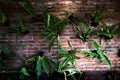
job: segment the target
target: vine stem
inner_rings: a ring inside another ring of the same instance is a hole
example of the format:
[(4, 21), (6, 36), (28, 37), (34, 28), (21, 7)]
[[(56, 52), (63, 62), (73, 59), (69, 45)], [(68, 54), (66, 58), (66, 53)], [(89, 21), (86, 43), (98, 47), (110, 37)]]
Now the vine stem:
[(60, 47), (60, 37), (58, 33), (57, 40), (57, 49), (61, 48)]
[(64, 80), (67, 80), (66, 73), (64, 71)]

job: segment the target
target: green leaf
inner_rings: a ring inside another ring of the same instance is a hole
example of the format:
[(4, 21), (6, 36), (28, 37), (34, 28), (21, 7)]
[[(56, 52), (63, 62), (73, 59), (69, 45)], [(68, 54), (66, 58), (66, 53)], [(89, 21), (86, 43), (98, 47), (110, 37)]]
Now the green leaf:
[(97, 50), (101, 47), (94, 41), (92, 41), (92, 45), (95, 50)]
[(2, 24), (6, 22), (7, 20), (7, 19), (4, 13), (2, 12), (4, 11), (0, 11), (0, 24)]
[(81, 53), (85, 54), (87, 58), (97, 58), (98, 55), (97, 54), (90, 51), (82, 51)]
[(49, 28), (50, 24), (50, 14), (48, 14), (47, 21), (47, 28)]
[(64, 63), (63, 61), (62, 68), (63, 68), (69, 64), (67, 63), (71, 60), (70, 59), (69, 57), (67, 60), (66, 59)]
[(60, 38), (59, 34), (57, 38), (58, 44), (58, 50), (60, 47)]
[(89, 24), (81, 18), (79, 17), (78, 16), (78, 21), (84, 26), (82, 27), (89, 28)]
[(24, 4), (21, 2), (19, 2), (19, 4), (31, 17), (35, 17), (36, 16), (34, 8), (33, 9), (31, 2), (30, 4), (29, 0), (25, 0), (25, 4)]
[(9, 49), (8, 46), (3, 46), (2, 49), (3, 47), (2, 51), (7, 54), (9, 54), (11, 51), (10, 47)]
[(21, 17), (17, 15), (17, 22), (19, 25), (19, 29), (18, 27), (19, 31), (18, 29), (19, 33), (26, 31), (24, 30), (27, 30), (27, 28), (23, 21)]
[(68, 44), (71, 50), (72, 50), (72, 46), (69, 41), (68, 39)]
[(50, 59), (46, 56), (44, 56), (44, 60), (45, 58), (51, 67), (51, 69), (56, 67), (56, 63), (51, 59)]
[(42, 70), (42, 60), (41, 56), (39, 56), (37, 57), (36, 68), (37, 77), (38, 79), (41, 74)]
[(19, 4), (27, 13), (31, 15), (32, 14), (30, 10), (21, 2), (19, 2)]
[(42, 60), (42, 64), (44, 71), (48, 74), (50, 71), (49, 67), (49, 63), (47, 61), (44, 57), (43, 55), (43, 58), (40, 60)]
[(30, 75), (25, 67), (24, 67), (19, 71), (22, 73), (26, 76), (30, 76)]
[(16, 15), (17, 21), (20, 27), (23, 27), (24, 25), (24, 24), (21, 17), (17, 15), (17, 17)]
[(36, 56), (34, 56), (28, 59), (30, 61), (35, 61), (36, 60)]
[(97, 52), (104, 61), (110, 66), (112, 65), (109, 59), (104, 55), (102, 50), (98, 50)]
[(17, 29), (12, 27), (9, 27), (5, 29), (7, 30), (2, 33), (4, 35), (11, 33), (15, 33), (19, 31)]
[(58, 72), (62, 72), (62, 63), (59, 63), (58, 66)]
[(55, 36), (54, 35), (50, 41), (49, 46), (49, 51), (50, 51), (54, 42), (57, 37)]

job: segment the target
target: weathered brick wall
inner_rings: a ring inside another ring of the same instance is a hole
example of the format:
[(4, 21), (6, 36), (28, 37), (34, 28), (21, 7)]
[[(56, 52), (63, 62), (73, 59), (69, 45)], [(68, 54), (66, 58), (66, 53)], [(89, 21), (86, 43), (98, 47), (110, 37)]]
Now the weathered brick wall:
[[(85, 14), (89, 13), (91, 10), (95, 10), (96, 5), (97, 6), (101, 7), (105, 5), (108, 7), (108, 10), (110, 13), (111, 11), (113, 16), (105, 20), (105, 22), (109, 24), (113, 24), (115, 23), (120, 24), (120, 11), (119, 0), (30, 0), (35, 9), (37, 13), (37, 14), (41, 14), (41, 12), (47, 8), (52, 7), (54, 8), (50, 10), (50, 14), (58, 16), (60, 18), (66, 18), (67, 16), (66, 12), (74, 12), (76, 16), (80, 16), (85, 19), (87, 20), (87, 18)], [(34, 30), (30, 33), (26, 35), (21, 35), (18, 37), (18, 41), (17, 44), (26, 44), (30, 45), (29, 47), (25, 48), (21, 48), (21, 47), (16, 50), (16, 53), (21, 55), (21, 56), (25, 58), (29, 57), (29, 56), (39, 52), (41, 50), (49, 54), (50, 54), (54, 53), (57, 49), (57, 44), (55, 43), (50, 53), (48, 51), (48, 47), (49, 41), (45, 39), (45, 37), (43, 33), (41, 33), (41, 27), (43, 27), (42, 23), (41, 22), (33, 23), (30, 21), (26, 21), (33, 29)], [(120, 57), (117, 56), (118, 49), (120, 45), (120, 38), (114, 38), (114, 39), (102, 42), (101, 46), (106, 46), (107, 54), (112, 63), (112, 68), (111, 68), (107, 65), (104, 63), (99, 62), (95, 59), (85, 59), (81, 54), (81, 59), (77, 61), (77, 65), (76, 66), (80, 69), (84, 71), (93, 71), (94, 75), (96, 71), (107, 71), (112, 69), (115, 70), (120, 70)], [(61, 45), (69, 49), (68, 47), (67, 40), (69, 40), (74, 48), (78, 47), (78, 50), (89, 49), (91, 49), (91, 45), (89, 43), (85, 43), (83, 44), (81, 40), (76, 37), (71, 25), (69, 23), (64, 30), (61, 36)], [(16, 26), (18, 25), (14, 24), (15, 20), (14, 18), (16, 13), (18, 13), (22, 15), (24, 19), (24, 16), (27, 14), (16, 4), (18, 3), (13, 3), (9, 2), (8, 5), (8, 9), (7, 7), (8, 14), (10, 17), (10, 25), (12, 26)], [(11, 41), (11, 44), (14, 45), (16, 44), (15, 39), (15, 35), (13, 34), (9, 34), (5, 36), (0, 35), (0, 41)], [(90, 80), (96, 80), (97, 78), (100, 80), (105, 80), (99, 77), (93, 77), (95, 78), (90, 77)], [(98, 41), (98, 37), (93, 37), (91, 38), (97, 41)], [(0, 27), (0, 34), (3, 32), (2, 27)], [(17, 67), (19, 63), (16, 63), (12, 66)], [(3, 8), (4, 5), (1, 3), (0, 7)], [(12, 60), (8, 63), (11, 63), (16, 62)]]

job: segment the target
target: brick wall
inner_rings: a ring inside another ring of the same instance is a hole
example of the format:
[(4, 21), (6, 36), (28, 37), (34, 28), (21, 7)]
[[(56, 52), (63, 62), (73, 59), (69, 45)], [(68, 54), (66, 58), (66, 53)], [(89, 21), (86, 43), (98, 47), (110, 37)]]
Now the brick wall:
[[(74, 12), (76, 16), (80, 16), (85, 19), (87, 20), (87, 18), (85, 14), (89, 13), (91, 10), (95, 10), (96, 8), (96, 6), (104, 6), (104, 5), (108, 7), (108, 10), (110, 13), (111, 11), (113, 16), (105, 20), (105, 21), (107, 24), (111, 24), (115, 23), (120, 24), (120, 17), (119, 0), (30, 0), (35, 9), (37, 13), (38, 14), (39, 14), (44, 10), (47, 8), (52, 7), (54, 8), (50, 10), (50, 14), (58, 16), (60, 18), (66, 18), (67, 16), (66, 12)], [(47, 54), (51, 54), (55, 52), (57, 48), (56, 42), (54, 45), (50, 53), (48, 51), (48, 40), (46, 40), (44, 35), (41, 32), (41, 27), (43, 27), (43, 24), (40, 22), (35, 23), (31, 23), (31, 21), (26, 21), (33, 29), (34, 30), (30, 33), (26, 35), (20, 35), (18, 38), (18, 42), (17, 44), (27, 44), (30, 46), (26, 48), (19, 47), (15, 52), (20, 55), (24, 58), (30, 57), (29, 56), (39, 52), (41, 50), (47, 53)], [(114, 38), (114, 39), (102, 42), (101, 46), (106, 46), (107, 54), (113, 65), (112, 64), (112, 68), (111, 68), (107, 65), (104, 63), (99, 62), (95, 59), (86, 59), (80, 55), (81, 57), (81, 59), (77, 61), (77, 65), (76, 66), (80, 69), (84, 71), (88, 71), (92, 72), (92, 70), (94, 74), (98, 73), (100, 71), (108, 71), (112, 69), (113, 70), (119, 71), (120, 69), (120, 57), (117, 56), (118, 48), (120, 45), (120, 38)], [(61, 45), (69, 49), (68, 47), (67, 40), (69, 40), (74, 48), (78, 47), (78, 50), (89, 49), (91, 48), (91, 45), (89, 43), (85, 43), (83, 44), (81, 40), (76, 37), (71, 25), (69, 23), (64, 30), (61, 36)], [(27, 14), (16, 4), (18, 3), (13, 3), (9, 2), (8, 5), (6, 2), (7, 7), (8, 7), (7, 9), (10, 21), (10, 25), (13, 26), (18, 26), (14, 23), (15, 21), (15, 19), (14, 18), (16, 13), (18, 13), (22, 15), (24, 19), (24, 16)], [(11, 44), (14, 45), (16, 44), (15, 38), (15, 35), (13, 34), (9, 34), (5, 36), (0, 35), (0, 41), (11, 41)], [(16, 67), (17, 67), (19, 63), (16, 63), (15, 60), (10, 60), (12, 61), (8, 63), (12, 63), (15, 62), (15, 64), (11, 66)], [(97, 78), (100, 80), (105, 80), (99, 77), (93, 77), (95, 78), (90, 77), (90, 80), (96, 80)], [(5, 7), (5, 3), (3, 6), (3, 3), (0, 3), (1, 4), (0, 6), (1, 8)], [(98, 39), (97, 37), (93, 37), (91, 38), (97, 41), (98, 41)], [(3, 32), (2, 27), (0, 27), (0, 34)], [(91, 74), (86, 74), (89, 75)], [(91, 75), (93, 75), (92, 73)], [(101, 74), (102, 76), (102, 73)]]

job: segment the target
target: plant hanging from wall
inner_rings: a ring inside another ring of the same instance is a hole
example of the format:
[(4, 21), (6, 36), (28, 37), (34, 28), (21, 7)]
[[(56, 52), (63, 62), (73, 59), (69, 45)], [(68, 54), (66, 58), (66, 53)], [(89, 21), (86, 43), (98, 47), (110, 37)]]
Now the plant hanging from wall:
[(95, 32), (96, 28), (92, 28), (87, 22), (82, 19), (83, 18), (78, 17), (77, 19), (76, 17), (77, 22), (79, 23), (78, 26), (73, 26), (73, 28), (75, 32), (78, 36), (83, 42), (89, 41), (89, 37), (96, 34), (96, 30)]
[[(62, 73), (64, 73), (64, 78), (65, 76), (64, 80), (67, 80), (67, 76), (72, 76), (76, 73), (79, 73), (79, 69), (78, 71), (76, 67), (75, 68), (75, 63), (77, 59), (78, 59), (80, 58), (76, 56), (77, 51), (75, 50), (77, 49), (73, 49), (72, 46), (68, 40), (68, 44), (70, 49), (69, 51), (65, 49), (65, 47), (60, 46), (58, 50), (58, 54), (60, 55), (59, 58), (57, 70), (57, 72)], [(74, 76), (73, 80), (76, 80)]]
[(105, 51), (101, 49), (101, 47), (94, 41), (92, 41), (93, 50), (89, 51), (81, 51), (82, 53), (86, 55), (87, 58), (97, 58), (98, 60), (102, 60), (105, 61), (110, 67), (112, 65), (110, 61), (104, 53)]
[(29, 1), (30, 0), (24, 0), (25, 3), (19, 2), (19, 5), (22, 7), (24, 11), (26, 11), (27, 14), (30, 14), (26, 17), (31, 18), (35, 18), (36, 20), (37, 16), (36, 13), (32, 5)]
[(120, 29), (119, 31), (120, 27), (116, 24), (113, 24), (109, 26), (103, 22), (103, 24), (100, 29), (101, 30), (96, 31), (98, 32), (97, 35), (100, 36), (101, 39), (105, 39), (105, 40), (114, 38), (116, 36), (120, 36)]
[(17, 39), (19, 35), (23, 34), (27, 34), (31, 31), (31, 27), (30, 26), (25, 24), (21, 17), (17, 15), (16, 18), (17, 22), (19, 27), (10, 27), (6, 28), (6, 30), (3, 34), (15, 33), (16, 39)]
[(0, 25), (5, 23), (7, 20), (7, 19), (4, 13), (2, 13), (4, 12), (0, 10)]
[[(65, 19), (62, 20), (55, 16), (50, 16), (50, 14), (48, 14), (48, 15), (45, 26), (43, 29), (45, 31), (46, 37), (49, 41), (50, 39), (49, 47), (49, 51), (50, 51), (56, 39), (58, 42), (59, 43), (60, 42), (59, 37), (67, 24), (67, 20)], [(58, 45), (59, 45), (59, 44), (58, 43)]]
[(36, 71), (35, 72), (37, 76), (37, 78), (38, 80), (44, 71), (48, 76), (47, 77), (51, 75), (54, 70), (55, 66), (56, 68), (56, 63), (51, 59), (47, 56), (45, 54), (42, 50), (40, 53), (36, 55), (29, 58), (28, 61), (36, 62), (35, 63), (35, 69), (31, 69), (32, 72)]
[[(46, 38), (49, 40), (50, 40), (48, 48), (49, 48), (49, 52), (51, 50), (53, 45), (56, 40), (58, 45), (57, 47), (58, 47), (57, 55), (58, 53), (57, 59), (52, 59), (48, 56), (47, 56), (42, 52), (40, 52), (40, 54), (35, 55), (26, 60), (25, 64), (17, 73), (23, 74), (26, 76), (30, 76), (32, 73), (36, 75), (37, 78), (34, 78), (39, 80), (43, 72), (44, 73), (45, 73), (49, 79), (50, 80), (54, 80), (50, 77), (55, 75), (52, 74), (55, 72), (64, 74), (64, 80), (67, 80), (68, 76), (72, 76), (70, 77), (74, 80), (79, 80), (74, 77), (75, 72), (76, 73), (80, 73), (80, 72), (75, 66), (75, 61), (80, 58), (76, 56), (77, 50), (73, 48), (69, 41), (68, 42), (68, 43), (70, 50), (65, 49), (65, 47), (62, 47), (60, 44), (60, 36), (68, 22), (70, 21), (70, 23), (75, 24), (77, 23), (77, 27), (76, 25), (73, 25), (73, 28), (76, 34), (78, 34), (78, 37), (84, 42), (91, 42), (94, 50), (88, 51), (83, 51), (83, 53), (87, 56), (85, 57), (96, 58), (100, 60), (104, 60), (107, 64), (111, 66), (111, 62), (110, 61), (104, 53), (104, 49), (103, 51), (100, 46), (94, 41), (92, 41), (88, 38), (91, 36), (96, 34), (103, 37), (103, 36), (111, 38), (113, 38), (114, 35), (118, 34), (118, 27), (116, 27), (116, 25), (109, 26), (109, 27), (105, 24), (103, 24), (103, 27), (99, 29), (97, 34), (97, 29), (100, 21), (101, 23), (103, 19), (103, 15), (105, 11), (101, 9), (99, 9), (95, 12), (91, 13), (89, 17), (91, 18), (91, 24), (79, 17), (74, 17), (72, 13), (68, 18), (69, 19), (64, 19), (62, 20), (55, 16), (52, 16), (49, 14), (46, 13), (47, 11), (46, 9), (45, 13), (45, 15), (47, 14), (47, 18), (46, 17), (46, 16), (43, 16), (44, 14), (41, 16), (45, 17), (45, 26), (43, 28), (44, 33), (46, 34)], [(16, 34), (16, 39), (19, 35), (24, 34), (26, 34), (30, 32), (30, 26), (26, 25), (20, 16), (17, 16), (17, 22), (19, 26), (20, 27), (11, 27), (11, 26), (7, 28), (7, 32), (5, 32), (5, 34), (14, 33)], [(28, 14), (27, 18), (31, 18), (36, 20), (38, 21), (42, 19), (36, 14), (36, 13), (32, 5), (29, 1), (30, 0), (24, 0), (25, 2), (26, 3), (19, 2), (19, 4), (24, 10)], [(34, 63), (33, 65), (33, 69), (31, 66), (27, 71), (27, 65), (28, 67), (27, 60), (28, 62), (30, 61)], [(1, 23), (4, 23), (5, 19), (4, 13), (3, 15), (1, 11), (0, 16), (1, 17), (2, 15)], [(5, 51), (1, 48), (5, 48), (4, 47), (0, 45), (0, 61), (1, 59), (1, 54)], [(25, 77), (24, 79), (22, 78), (21, 80), (25, 80)], [(91, 27), (94, 26), (96, 27)], [(111, 31), (114, 30), (113, 32)], [(58, 77), (57, 79), (59, 79)], [(63, 80), (63, 78), (61, 79)], [(80, 78), (78, 79), (80, 80)]]
[(97, 27), (98, 26), (101, 21), (102, 23), (102, 20), (106, 18), (107, 16), (108, 18), (108, 14), (106, 14), (106, 8), (98, 8), (96, 11), (92, 12), (89, 14), (88, 13), (88, 17), (89, 17), (91, 22), (91, 26)]
[(35, 22), (44, 22), (46, 20), (48, 11), (53, 8), (51, 7), (46, 9), (41, 13), (43, 14), (37, 14), (34, 8), (30, 2), (28, 1), (30, 0), (24, 0), (25, 3), (21, 2), (19, 2), (19, 4), (22, 8), (28, 15), (26, 18), (30, 19), (30, 18), (35, 20)]

